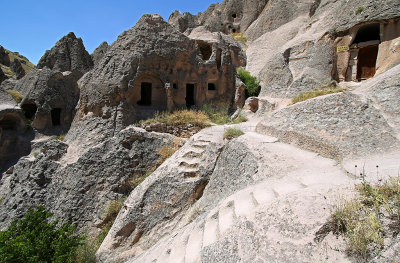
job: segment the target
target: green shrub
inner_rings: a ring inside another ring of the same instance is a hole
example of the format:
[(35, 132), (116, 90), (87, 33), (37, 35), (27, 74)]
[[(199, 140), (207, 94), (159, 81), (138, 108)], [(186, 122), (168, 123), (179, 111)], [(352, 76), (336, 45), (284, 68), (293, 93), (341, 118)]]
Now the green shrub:
[(226, 124), (230, 122), (230, 117), (228, 113), (229, 111), (229, 104), (227, 103), (218, 103), (214, 104), (204, 104), (200, 109), (200, 111), (206, 114), (213, 123), (220, 125)]
[(83, 242), (83, 237), (74, 234), (75, 227), (69, 224), (64, 224), (58, 228), (58, 221), (49, 222), (52, 214), (45, 210), (44, 206), (40, 206), (35, 209), (30, 209), (23, 219), (14, 220), (5, 232), (0, 232), (0, 262), (4, 263), (13, 262), (19, 263), (32, 262), (53, 262), (58, 263), (73, 262), (77, 247)]
[(292, 103), (294, 104), (303, 101), (320, 96), (341, 92), (345, 91), (344, 90), (340, 88), (338, 88), (334, 86), (329, 86), (331, 87), (317, 89), (310, 91), (304, 92), (292, 99)]
[(75, 263), (96, 263), (96, 252), (101, 243), (98, 243), (97, 240), (90, 239), (86, 239), (77, 249), (75, 255)]
[(244, 134), (241, 130), (233, 128), (229, 128), (229, 129), (225, 131), (224, 136), (224, 138), (229, 140), (230, 139), (236, 138)]
[(363, 12), (365, 8), (363, 6), (359, 6), (355, 12), (356, 15), (361, 14)]
[(23, 98), (22, 94), (21, 94), (16, 90), (8, 90), (7, 92), (11, 95), (16, 102), (19, 103), (21, 102)]
[(60, 141), (64, 141), (65, 139), (66, 134), (63, 134), (57, 137), (55, 138)]
[(241, 110), (240, 109), (239, 115), (234, 119), (233, 119), (231, 123), (233, 124), (237, 124), (248, 121), (247, 117), (245, 116)]
[(260, 82), (257, 78), (253, 76), (247, 71), (239, 68), (237, 71), (238, 75), (238, 76), (242, 82), (246, 85), (246, 97), (258, 96), (260, 92)]

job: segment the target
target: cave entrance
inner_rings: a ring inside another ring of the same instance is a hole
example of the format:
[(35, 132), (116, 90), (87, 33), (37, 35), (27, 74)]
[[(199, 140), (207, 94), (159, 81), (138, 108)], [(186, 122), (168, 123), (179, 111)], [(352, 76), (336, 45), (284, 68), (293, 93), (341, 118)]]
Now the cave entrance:
[(33, 120), (37, 111), (37, 107), (35, 103), (36, 102), (31, 101), (29, 102), (24, 103), (21, 107), (23, 111), (26, 118), (30, 120)]
[(141, 98), (139, 102), (137, 103), (140, 105), (146, 106), (150, 106), (151, 105), (152, 97), (152, 83), (146, 82), (142, 82), (141, 85)]
[(365, 47), (360, 49), (358, 54), (357, 73), (357, 79), (360, 80), (372, 78), (375, 74), (377, 57), (378, 55), (378, 49), (379, 51), (378, 45), (373, 45), (375, 46), (371, 46)]
[(204, 61), (209, 60), (212, 54), (212, 45), (206, 42), (201, 40), (198, 40), (196, 41), (200, 50), (201, 56)]
[(9, 119), (5, 119), (0, 121), (0, 128), (3, 130), (17, 130), (17, 125), (15, 121)]
[(51, 110), (51, 116), (52, 124), (53, 126), (57, 126), (61, 125), (61, 108), (55, 108)]
[(372, 24), (369, 24), (362, 27), (358, 30), (355, 40), (354, 39), (353, 43), (359, 43), (377, 40), (380, 41), (380, 24), (376, 23)]
[(189, 109), (193, 106), (195, 105), (195, 85), (193, 84), (187, 84), (186, 87), (186, 105)]

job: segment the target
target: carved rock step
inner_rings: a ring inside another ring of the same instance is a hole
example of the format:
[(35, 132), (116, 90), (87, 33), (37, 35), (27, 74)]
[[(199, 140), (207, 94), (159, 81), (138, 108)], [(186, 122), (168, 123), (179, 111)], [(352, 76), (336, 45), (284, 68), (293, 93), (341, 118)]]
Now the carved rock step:
[(181, 161), (179, 165), (180, 167), (193, 168), (198, 168), (199, 166), (199, 165), (198, 161), (191, 162), (187, 160), (182, 160), (184, 161)]

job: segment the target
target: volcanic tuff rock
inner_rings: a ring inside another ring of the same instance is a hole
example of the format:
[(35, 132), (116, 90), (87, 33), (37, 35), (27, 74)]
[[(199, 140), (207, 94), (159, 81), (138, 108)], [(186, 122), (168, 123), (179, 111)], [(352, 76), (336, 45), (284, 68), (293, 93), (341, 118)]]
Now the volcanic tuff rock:
[(282, 141), (295, 144), (303, 148), (319, 153), (323, 156), (339, 160), (345, 157), (354, 156), (361, 157), (373, 153), (394, 151), (400, 147), (399, 119), (398, 115), (400, 107), (398, 99), (400, 81), (399, 77), (400, 71), (400, 64), (394, 68), (370, 80), (363, 82), (353, 91), (324, 96), (298, 103), (266, 116), (257, 126), (258, 132), (278, 137)]
[(15, 60), (11, 63), (10, 68), (15, 72), (16, 76), (17, 79), (21, 79), (26, 74), (23, 68), (21, 62), (17, 59), (13, 59)]
[(94, 64), (94, 65), (98, 64), (101, 59), (103, 58), (109, 47), (108, 43), (104, 41), (95, 49), (91, 55), (92, 60)]
[(21, 103), (21, 107), (24, 111), (28, 119), (32, 119), (32, 126), (41, 133), (51, 135), (66, 133), (68, 130), (75, 114), (75, 108), (79, 99), (79, 90), (77, 82), (81, 75), (79, 72), (65, 72), (63, 73), (46, 68), (42, 69), (35, 69), (30, 72), (22, 79), (16, 83), (13, 89), (17, 90), (22, 94), (23, 98)]
[(4, 73), (2, 69), (0, 67), (0, 85), (5, 79), (6, 81), (7, 77)]
[(1, 64), (8, 67), (10, 66), (10, 59), (8, 53), (4, 48), (5, 47), (0, 46), (0, 64)]
[(47, 67), (56, 71), (62, 72), (67, 71), (72, 71), (77, 70), (83, 74), (90, 70), (93, 66), (93, 62), (91, 57), (84, 47), (83, 42), (81, 38), (76, 38), (75, 34), (72, 32), (60, 39), (56, 44), (51, 50), (47, 50), (43, 56), (38, 63), (37, 68), (41, 69), (42, 68)]
[(179, 11), (175, 11), (169, 18), (169, 22), (182, 32), (185, 32), (188, 28), (190, 30), (198, 26), (205, 26), (210, 32), (221, 32), (228, 34), (235, 32), (244, 32), (257, 18), (267, 4), (268, 0), (255, 1), (253, 0), (228, 0), (218, 4), (213, 4), (204, 12), (194, 16), (188, 13), (180, 14)]
[(18, 163), (14, 166), (9, 174), (5, 173), (0, 182), (0, 199), (2, 203), (0, 207), (0, 224), (2, 229), (8, 226), (11, 220), (23, 216), (28, 208), (37, 205), (43, 205), (64, 222), (69, 221), (77, 224), (80, 228), (100, 224), (104, 218), (103, 210), (105, 211), (109, 202), (123, 197), (129, 194), (132, 189), (131, 181), (137, 176), (145, 174), (149, 168), (156, 165), (160, 157), (158, 149), (164, 145), (172, 144), (174, 136), (146, 132), (142, 129), (129, 127), (110, 139), (98, 143), (95, 147), (88, 148), (75, 160), (71, 160), (77, 157), (70, 154), (74, 152), (73, 146), (67, 143), (53, 139), (35, 141), (31, 155), (20, 159)]
[[(79, 134), (93, 125), (88, 123), (102, 123), (86, 133), (96, 136), (100, 133), (104, 136), (110, 136), (127, 126), (140, 120), (153, 116), (155, 112), (169, 110), (187, 106), (186, 90), (189, 83), (197, 89), (193, 97), (193, 103), (200, 106), (206, 102), (226, 101), (230, 102), (234, 97), (236, 67), (244, 65), (245, 61), (244, 56), (238, 44), (218, 33), (205, 40), (199, 39), (191, 39), (182, 34), (157, 15), (144, 15), (134, 27), (122, 33), (114, 43), (108, 48), (107, 52), (95, 67), (80, 79), (81, 95), (77, 113), (68, 138), (79, 138)], [(151, 86), (152, 90), (151, 98), (148, 105), (143, 105), (141, 90), (143, 83)], [(209, 90), (209, 85), (213, 85), (214, 90)]]

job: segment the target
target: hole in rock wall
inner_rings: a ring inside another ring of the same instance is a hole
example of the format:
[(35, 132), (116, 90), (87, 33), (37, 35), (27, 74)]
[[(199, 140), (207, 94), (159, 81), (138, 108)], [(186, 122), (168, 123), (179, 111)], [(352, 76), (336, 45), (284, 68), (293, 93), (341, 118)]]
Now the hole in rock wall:
[(30, 120), (33, 120), (37, 111), (37, 107), (35, 103), (33, 102), (26, 102), (28, 103), (24, 103), (21, 107), (23, 111), (26, 118)]
[(55, 108), (51, 110), (51, 116), (52, 124), (53, 126), (57, 126), (61, 125), (61, 108)]
[(208, 90), (216, 90), (216, 87), (214, 83), (208, 83)]
[(236, 14), (232, 14), (232, 18), (237, 18), (237, 15)]
[(235, 33), (236, 33), (236, 29), (232, 29), (232, 32)]
[(142, 83), (141, 84), (141, 98), (139, 102), (137, 103), (140, 105), (147, 106), (151, 105), (152, 95), (152, 83), (144, 82)]
[(195, 85), (193, 84), (187, 84), (186, 87), (186, 104), (187, 108), (190, 108), (195, 105)]
[(199, 40), (197, 41), (196, 41), (199, 47), (201, 55), (203, 60), (209, 60), (212, 54), (212, 48), (211, 44), (208, 43), (204, 41)]
[(217, 50), (217, 56), (216, 58), (217, 66), (218, 69), (219, 71), (222, 65), (222, 50), (220, 49)]
[(374, 23), (376, 24), (369, 24), (362, 27), (358, 30), (355, 40), (354, 39), (353, 43), (360, 43), (369, 41), (378, 40), (380, 41), (380, 24)]
[(173, 83), (173, 89), (178, 89), (178, 87), (177, 83)]

